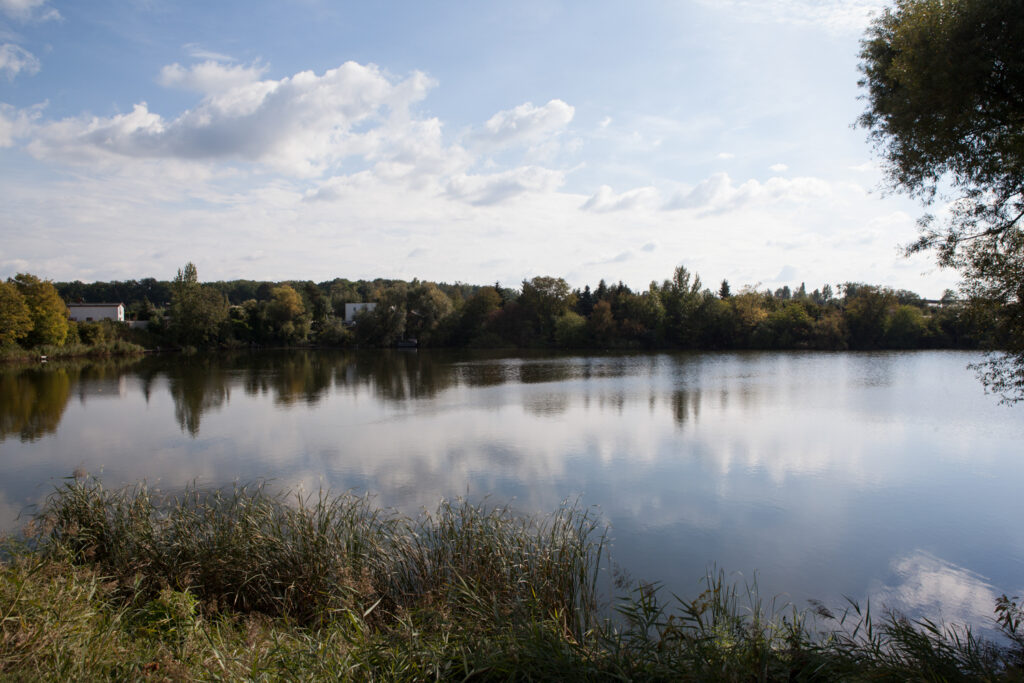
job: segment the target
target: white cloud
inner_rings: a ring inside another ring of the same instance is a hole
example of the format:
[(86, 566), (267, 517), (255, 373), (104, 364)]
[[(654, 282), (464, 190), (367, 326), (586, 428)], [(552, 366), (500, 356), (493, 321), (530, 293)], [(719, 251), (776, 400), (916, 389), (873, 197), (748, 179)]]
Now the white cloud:
[(973, 628), (992, 629), (992, 609), (998, 594), (987, 578), (921, 550), (917, 550), (892, 562), (891, 569), (896, 582), (892, 584), (875, 586), (871, 592), (871, 601), (907, 614), (930, 619), (935, 622), (970, 624)]
[(652, 187), (641, 187), (616, 195), (610, 186), (603, 185), (580, 207), (584, 210), (598, 212), (605, 212), (629, 210), (635, 210), (652, 206), (657, 200), (657, 190)]
[(517, 145), (532, 145), (562, 131), (574, 118), (575, 108), (559, 99), (553, 99), (540, 108), (529, 102), (520, 105), (510, 110), (501, 111), (491, 117), (475, 135), (475, 139), (487, 147), (502, 148)]
[(0, 0), (0, 11), (12, 18), (22, 21), (36, 20), (40, 21), (57, 20), (61, 18), (60, 12), (53, 8), (47, 7), (47, 0)]
[(450, 180), (447, 187), (447, 195), (478, 206), (496, 204), (526, 193), (551, 193), (564, 183), (564, 173), (536, 166), (525, 166), (498, 173), (481, 175), (473, 175), (459, 174)]
[(669, 210), (681, 209), (704, 208), (721, 203), (725, 200), (732, 191), (732, 184), (728, 174), (723, 172), (714, 174), (709, 178), (702, 181), (693, 188), (687, 192), (678, 194), (669, 201), (665, 208)]
[(9, 81), (22, 72), (31, 75), (38, 73), (40, 66), (39, 60), (31, 53), (17, 45), (7, 43), (0, 46), (0, 73), (5, 73)]
[(266, 66), (255, 64), (250, 66), (236, 65), (225, 65), (216, 61), (210, 60), (186, 68), (176, 63), (162, 68), (158, 81), (161, 85), (189, 90), (206, 95), (214, 95), (250, 85), (258, 81), (267, 70)]
[(228, 55), (205, 49), (201, 46), (195, 43), (188, 43), (182, 46), (186, 53), (194, 59), (211, 60), (221, 62), (233, 62), (236, 60)]
[(681, 192), (674, 196), (665, 206), (665, 210), (696, 209), (713, 212), (727, 212), (755, 202), (804, 202), (829, 196), (833, 192), (826, 182), (816, 178), (800, 177), (791, 179), (774, 177), (763, 183), (753, 179), (749, 180), (738, 186), (733, 185), (731, 178), (725, 172), (715, 174), (703, 181), (687, 192)]
[(38, 117), (41, 107), (35, 107), (25, 110), (18, 110), (8, 104), (0, 103), (0, 148), (12, 147), (16, 139), (24, 137), (28, 134), (34, 118)]
[(717, 9), (723, 9), (731, 12), (745, 21), (778, 23), (797, 25), (822, 26), (834, 32), (862, 32), (873, 16), (881, 12), (888, 3), (884, 0), (775, 0), (771, 3), (760, 0), (700, 0), (705, 4)]
[(717, 153), (716, 158), (720, 160), (729, 160), (734, 159), (736, 155), (734, 153), (726, 152), (722, 152), (718, 154)]
[(769, 169), (774, 172), (779, 173), (783, 172), (788, 170), (788, 165), (781, 163), (777, 163), (770, 166)]
[[(374, 66), (348, 62), (319, 76), (308, 70), (280, 80), (253, 80), (260, 67), (227, 67), (208, 61), (191, 70), (173, 66), (161, 73), (162, 81), (207, 92), (197, 107), (169, 120), (149, 110), (145, 102), (136, 104), (130, 113), (102, 118), (70, 118), (39, 126), (29, 149), (36, 156), (68, 161), (92, 161), (109, 156), (133, 158), (200, 160), (239, 160), (264, 163), (279, 170), (297, 175), (316, 175), (352, 155), (371, 157), (382, 145), (381, 125), (398, 126), (410, 119), (409, 108), (424, 97), (434, 82), (419, 71), (401, 81), (394, 81)], [(368, 130), (356, 132), (356, 126), (377, 123)]]

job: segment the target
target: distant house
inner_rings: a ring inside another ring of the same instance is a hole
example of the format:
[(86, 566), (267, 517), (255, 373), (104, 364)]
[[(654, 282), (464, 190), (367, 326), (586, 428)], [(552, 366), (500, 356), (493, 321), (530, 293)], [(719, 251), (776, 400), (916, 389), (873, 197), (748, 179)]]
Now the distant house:
[(67, 305), (70, 319), (74, 321), (96, 321), (106, 319), (122, 322), (125, 320), (123, 303), (73, 303)]
[(369, 312), (374, 310), (378, 304), (375, 303), (345, 303), (345, 323), (354, 323), (356, 315), (364, 311)]

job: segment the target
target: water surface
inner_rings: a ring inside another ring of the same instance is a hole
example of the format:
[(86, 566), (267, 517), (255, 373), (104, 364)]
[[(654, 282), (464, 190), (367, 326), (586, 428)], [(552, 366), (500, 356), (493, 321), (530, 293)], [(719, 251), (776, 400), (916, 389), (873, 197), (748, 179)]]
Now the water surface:
[(318, 351), (151, 358), (0, 371), (0, 527), (16, 528), (19, 516), (77, 467), (100, 476), (107, 485), (141, 480), (172, 491), (194, 481), (209, 487), (266, 478), (285, 488), (371, 491), (380, 504), (413, 513), (446, 497), (486, 498), (528, 512), (550, 512), (566, 499), (598, 507), (610, 526), (614, 561), (637, 579), (662, 581), (670, 591), (691, 596), (708, 567), (716, 565), (745, 582), (756, 572), (761, 593), (803, 606), (809, 596), (840, 605), (843, 595), (889, 605), (917, 615), (987, 624), (997, 595), (1024, 593), (1024, 407), (1007, 407), (985, 394), (966, 365), (981, 356), (962, 352), (662, 354), (571, 356), (406, 352), (347, 353)]

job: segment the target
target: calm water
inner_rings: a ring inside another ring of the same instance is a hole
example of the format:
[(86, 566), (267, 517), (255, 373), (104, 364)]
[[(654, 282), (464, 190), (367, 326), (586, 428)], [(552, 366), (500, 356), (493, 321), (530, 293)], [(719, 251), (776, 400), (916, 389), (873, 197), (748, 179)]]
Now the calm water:
[(611, 530), (613, 559), (635, 578), (661, 581), (676, 594), (693, 595), (707, 568), (715, 564), (747, 581), (756, 569), (761, 592), (803, 606), (810, 596), (838, 606), (845, 595), (903, 609), (911, 614), (986, 624), (999, 593), (1024, 594), (1024, 407), (1004, 407), (983, 391), (965, 365), (981, 356), (951, 352), (854, 354), (794, 353), (531, 356), (474, 355), (419, 352), (284, 352), (73, 365), (0, 372), (0, 527), (16, 528), (19, 513), (44, 498), (57, 480), (80, 466), (111, 485), (143, 479), (164, 489), (271, 478), (280, 487), (370, 491), (380, 504), (414, 512), (445, 497), (485, 498), (531, 512), (550, 512), (566, 498), (599, 507)]

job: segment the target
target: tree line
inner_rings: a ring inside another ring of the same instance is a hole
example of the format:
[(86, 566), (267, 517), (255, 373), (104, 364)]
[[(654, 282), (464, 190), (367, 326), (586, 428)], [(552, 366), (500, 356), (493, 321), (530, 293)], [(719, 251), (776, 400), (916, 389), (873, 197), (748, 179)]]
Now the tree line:
[[(395, 280), (259, 281), (200, 282), (196, 267), (190, 262), (170, 281), (145, 280), (121, 282), (48, 282), (30, 275), (18, 275), (0, 287), (3, 345), (63, 344), (65, 340), (88, 342), (98, 324), (68, 323), (64, 302), (122, 301), (130, 318), (151, 321), (145, 334), (132, 330), (132, 340), (148, 346), (212, 347), (316, 345), (338, 347), (387, 347), (408, 339), (433, 347), (606, 349), (843, 349), (1000, 348), (1013, 331), (1001, 323), (1003, 306), (979, 300), (963, 301), (948, 291), (941, 302), (927, 302), (913, 292), (854, 282), (808, 290), (805, 285), (770, 290), (746, 287), (734, 292), (726, 280), (713, 291), (682, 265), (669, 278), (637, 291), (621, 282), (574, 289), (562, 278), (541, 276), (523, 281), (519, 288)], [(345, 303), (377, 303), (374, 310), (360, 313), (354, 326), (344, 323)]]

